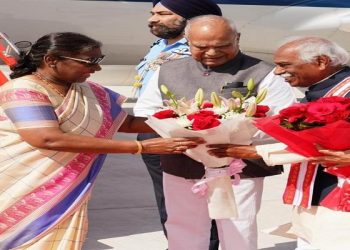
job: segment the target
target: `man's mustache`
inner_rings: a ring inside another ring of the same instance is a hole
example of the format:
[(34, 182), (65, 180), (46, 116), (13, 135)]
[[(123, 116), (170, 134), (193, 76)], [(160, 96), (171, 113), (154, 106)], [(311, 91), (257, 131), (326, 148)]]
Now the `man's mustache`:
[(159, 27), (163, 25), (159, 25), (150, 23), (151, 24), (148, 24), (149, 29), (150, 28), (155, 27)]

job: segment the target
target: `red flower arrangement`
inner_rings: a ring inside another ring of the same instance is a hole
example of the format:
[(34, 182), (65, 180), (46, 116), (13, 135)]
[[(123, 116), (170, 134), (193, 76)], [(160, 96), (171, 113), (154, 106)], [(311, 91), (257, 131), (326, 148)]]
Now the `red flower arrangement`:
[(169, 97), (171, 101), (168, 101), (168, 107), (165, 109), (155, 113), (153, 116), (159, 119), (180, 118), (179, 123), (185, 127), (192, 130), (203, 130), (213, 128), (218, 126), (225, 120), (232, 119), (233, 115), (239, 113), (244, 113), (248, 116), (257, 117), (266, 117), (266, 113), (269, 111), (269, 107), (264, 105), (258, 105), (266, 96), (266, 90), (259, 94), (255, 99), (249, 100), (251, 90), (254, 88), (254, 83), (251, 81), (247, 88), (248, 88), (248, 94), (244, 96), (237, 92), (233, 92), (232, 94), (234, 98), (227, 99), (220, 97), (214, 92), (211, 93), (211, 101), (203, 101), (203, 90), (199, 88), (193, 100), (187, 101), (183, 99), (179, 100), (175, 100), (175, 95), (168, 90), (166, 86), (162, 85), (161, 88), (163, 93)]
[(348, 129), (350, 129), (350, 99), (341, 97), (326, 97), (314, 102), (296, 104), (284, 109), (280, 111), (278, 115), (257, 120), (255, 124), (258, 128), (280, 141), (288, 145), (290, 151), (309, 157), (314, 156), (321, 155), (317, 149), (317, 145), (328, 149), (337, 150), (346, 150), (350, 148), (350, 134)]
[(197, 112), (187, 115), (187, 120), (188, 118), (191, 122), (193, 119), (192, 128), (194, 130), (202, 130), (212, 128), (220, 125), (222, 123), (218, 120), (219, 116), (212, 111), (201, 110)]
[[(251, 79), (247, 85), (248, 94), (244, 96), (238, 92), (232, 92), (233, 98), (226, 99), (219, 96), (213, 91), (210, 96), (210, 101), (204, 99), (203, 89), (199, 89), (195, 95), (194, 99), (186, 101), (184, 98), (177, 100), (174, 94), (170, 92), (166, 86), (162, 85), (161, 90), (170, 100), (163, 101), (168, 105), (164, 109), (148, 117), (147, 124), (163, 137), (203, 137), (208, 144), (227, 143), (248, 145), (252, 143), (252, 138), (257, 131), (256, 127), (252, 124), (252, 117), (255, 115), (261, 117), (265, 116), (269, 109), (267, 106), (260, 106), (257, 104), (264, 99), (267, 93), (266, 89), (257, 95), (257, 97), (251, 97), (251, 93), (254, 88), (254, 83)], [(193, 186), (192, 191), (204, 195), (205, 191), (204, 185), (208, 190), (208, 206), (209, 216), (214, 219), (232, 218), (237, 216), (237, 210), (232, 189), (231, 176), (240, 172), (245, 165), (242, 161), (228, 157), (224, 158), (217, 158), (208, 154), (208, 149), (203, 143), (194, 148), (186, 150), (185, 154), (195, 160), (202, 163), (205, 167), (206, 171), (205, 178)], [(214, 169), (220, 166), (220, 172)], [(209, 190), (217, 190), (214, 192)]]
[[(350, 149), (350, 98), (338, 97), (325, 97), (313, 102), (297, 104), (280, 111), (279, 115), (260, 119), (255, 122), (255, 125), (261, 130), (288, 146), (287, 150), (301, 155), (307, 157), (319, 156), (323, 155), (317, 149), (318, 145), (325, 149), (338, 150), (346, 150)], [(350, 189), (345, 187), (347, 182), (341, 187), (338, 187), (329, 194), (320, 204), (332, 209), (346, 211), (350, 212), (350, 207), (345, 206), (344, 198), (350, 202)], [(325, 171), (336, 176), (349, 180), (350, 176), (350, 166), (344, 166), (338, 167), (333, 165), (325, 168)]]
[[(232, 91), (232, 98), (227, 99), (219, 96), (214, 91), (210, 95), (210, 100), (204, 100), (204, 93), (202, 89), (198, 89), (193, 99), (187, 101), (185, 98), (179, 99), (163, 84), (160, 89), (169, 99), (164, 101), (166, 105), (163, 109), (148, 118), (147, 122), (157, 133), (163, 137), (174, 137), (179, 136), (202, 137), (206, 140), (208, 144), (225, 143), (229, 143), (249, 145), (253, 136), (257, 130), (252, 123), (254, 117), (265, 117), (270, 107), (258, 104), (266, 98), (267, 93), (266, 89), (258, 93), (256, 97), (251, 95), (255, 85), (252, 79), (247, 84), (247, 93), (244, 97), (240, 92)], [(227, 165), (232, 159), (227, 157), (219, 159), (213, 156), (208, 155), (206, 145), (199, 145), (198, 147), (186, 151), (187, 155), (209, 167), (217, 167)]]
[(350, 112), (350, 99), (346, 98), (338, 97), (326, 97), (322, 98), (315, 102), (297, 104), (287, 108), (280, 111), (279, 117), (281, 122), (281, 125), (287, 128), (295, 130), (302, 130), (315, 127), (322, 126), (333, 123), (337, 121), (343, 120), (345, 121), (349, 120)]
[[(261, 106), (257, 104), (266, 97), (267, 91), (265, 90), (258, 94), (257, 97), (250, 97), (251, 93), (254, 88), (254, 84), (251, 79), (247, 85), (248, 94), (244, 97), (241, 93), (235, 92), (232, 93), (233, 98), (226, 99), (219, 96), (213, 91), (210, 96), (210, 101), (204, 99), (203, 89), (199, 89), (193, 99), (188, 101), (183, 98), (179, 100), (176, 99), (174, 94), (170, 92), (166, 86), (162, 85), (160, 90), (170, 99), (165, 101), (167, 105), (164, 110), (157, 112), (152, 116), (148, 117), (147, 124), (163, 137), (203, 137), (208, 144), (228, 143), (248, 145), (252, 143), (252, 138), (257, 131), (256, 127), (252, 123), (252, 117), (255, 115), (261, 117), (265, 116), (269, 109), (267, 106)], [(198, 183), (193, 187), (192, 191), (196, 193), (204, 193), (203, 185), (207, 183), (208, 190), (216, 190), (216, 192), (208, 191), (208, 200), (210, 204), (208, 207), (209, 217), (216, 219), (231, 218), (237, 216), (231, 180), (231, 175), (239, 173), (245, 165), (243, 162), (228, 157), (224, 158), (217, 158), (208, 154), (208, 149), (203, 143), (195, 148), (186, 150), (185, 154), (195, 160), (202, 163), (205, 167), (206, 171), (206, 178)], [(214, 168), (220, 167), (219, 175)], [(230, 167), (223, 168), (221, 167), (230, 165)]]

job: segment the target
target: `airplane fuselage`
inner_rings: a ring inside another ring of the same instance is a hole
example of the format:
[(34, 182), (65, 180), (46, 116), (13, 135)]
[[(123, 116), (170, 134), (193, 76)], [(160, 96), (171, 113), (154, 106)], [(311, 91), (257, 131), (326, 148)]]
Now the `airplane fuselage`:
[[(71, 31), (83, 33), (103, 42), (103, 51), (107, 56), (104, 63), (116, 65), (136, 65), (147, 51), (149, 47), (156, 38), (150, 33), (146, 23), (152, 6), (151, 1), (64, 1), (58, 0), (54, 1), (38, 0), (29, 1), (25, 0), (2, 0), (0, 4), (0, 31), (6, 33), (13, 41), (28, 40), (33, 42), (42, 35), (52, 32), (63, 31)], [(241, 33), (241, 49), (247, 53), (264, 59), (271, 60), (273, 52), (283, 40), (291, 36), (297, 36), (312, 35), (325, 37), (340, 44), (350, 52), (350, 0), (316, 0), (312, 1), (280, 0), (218, 0), (224, 16), (235, 21), (236, 25)]]

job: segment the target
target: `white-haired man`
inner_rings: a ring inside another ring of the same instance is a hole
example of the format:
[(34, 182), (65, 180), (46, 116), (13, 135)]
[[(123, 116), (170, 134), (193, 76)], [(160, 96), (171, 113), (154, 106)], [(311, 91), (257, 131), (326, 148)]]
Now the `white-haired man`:
[[(240, 34), (231, 22), (226, 18), (210, 15), (204, 15), (189, 20), (185, 30), (185, 35), (189, 42), (192, 57), (185, 58), (164, 63), (160, 68), (159, 74), (155, 74), (148, 84), (153, 88), (147, 88), (140, 100), (149, 109), (154, 111), (163, 106), (159, 85), (166, 84), (173, 93), (187, 99), (193, 98), (199, 87), (203, 90), (207, 99), (213, 90), (226, 98), (231, 97), (231, 91), (245, 91), (244, 83), (253, 78), (257, 86), (257, 91), (267, 88), (268, 93), (264, 104), (270, 106), (272, 113), (281, 108), (291, 105), (295, 100), (292, 89), (282, 78), (273, 74), (273, 65), (244, 54), (240, 51), (239, 44)], [(163, 180), (165, 199), (168, 215), (166, 226), (168, 233), (169, 250), (203, 250), (208, 248), (209, 242), (209, 230), (211, 221), (209, 217), (207, 200), (206, 196), (199, 197), (191, 191), (192, 185), (206, 173), (203, 165), (184, 155), (173, 157), (164, 154), (161, 158), (161, 163), (164, 170)], [(241, 183), (233, 188), (238, 208), (239, 219), (224, 219), (216, 220), (220, 242), (221, 250), (257, 250), (257, 226), (256, 215), (260, 208), (264, 177), (282, 173), (280, 167), (270, 168), (261, 159), (246, 161), (247, 165), (243, 170)], [(254, 139), (261, 139), (258, 135)]]
[[(309, 164), (293, 164), (290, 171), (288, 182), (283, 198), (285, 203), (294, 205), (292, 222), (293, 226), (292, 230), (298, 237), (298, 245), (297, 250), (337, 250), (348, 249), (350, 245), (350, 213), (332, 210), (320, 206), (320, 202), (339, 184), (336, 176), (326, 173), (321, 165), (316, 166)], [(326, 39), (315, 37), (304, 37), (286, 43), (276, 50), (274, 59), (276, 66), (274, 73), (283, 77), (293, 87), (308, 87), (302, 102), (310, 102), (326, 96), (341, 96), (350, 97), (350, 68), (346, 65), (349, 60), (349, 53), (336, 44)], [(259, 158), (253, 146), (216, 145), (214, 149), (210, 150), (210, 154), (221, 156), (227, 156), (243, 158)]]

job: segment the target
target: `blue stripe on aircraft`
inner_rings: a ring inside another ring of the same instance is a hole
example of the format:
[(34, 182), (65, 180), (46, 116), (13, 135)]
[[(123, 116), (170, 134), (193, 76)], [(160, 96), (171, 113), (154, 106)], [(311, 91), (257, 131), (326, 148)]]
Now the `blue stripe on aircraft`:
[(350, 1), (346, 0), (218, 0), (217, 3), (222, 4), (228, 4), (249, 5), (267, 5), (288, 6), (299, 6), (320, 7), (334, 7), (343, 8), (350, 7)]
[[(348, 0), (216, 0), (215, 2), (219, 4), (226, 4), (249, 5), (264, 5), (287, 6), (298, 6), (319, 7), (325, 7), (346, 8), (350, 8), (350, 1)], [(153, 2), (150, 0), (104, 0), (107, 1), (113, 1), (134, 2)]]

